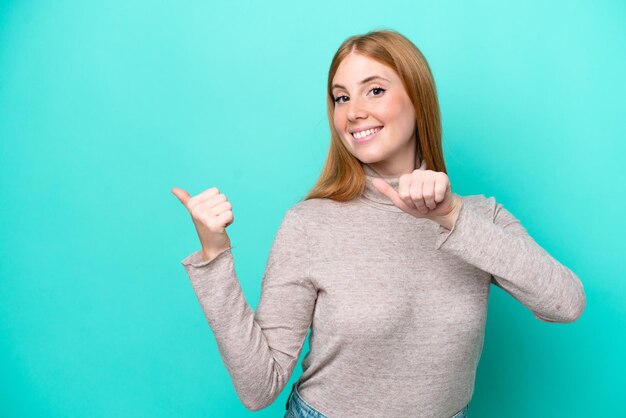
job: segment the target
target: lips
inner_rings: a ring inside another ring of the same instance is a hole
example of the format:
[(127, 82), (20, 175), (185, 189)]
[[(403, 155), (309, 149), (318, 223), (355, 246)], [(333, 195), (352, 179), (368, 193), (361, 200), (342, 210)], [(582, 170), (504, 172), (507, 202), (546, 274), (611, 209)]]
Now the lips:
[(366, 131), (374, 129), (379, 129), (383, 127), (384, 126), (372, 126), (368, 127), (363, 127), (348, 131), (353, 135), (363, 133)]
[(361, 143), (366, 142), (374, 138), (383, 128), (382, 126), (379, 127), (371, 128), (363, 130), (356, 132), (356, 134), (361, 134), (364, 132), (370, 131), (370, 132), (367, 136), (361, 137), (355, 137), (354, 133), (352, 134), (353, 140), (357, 143)]

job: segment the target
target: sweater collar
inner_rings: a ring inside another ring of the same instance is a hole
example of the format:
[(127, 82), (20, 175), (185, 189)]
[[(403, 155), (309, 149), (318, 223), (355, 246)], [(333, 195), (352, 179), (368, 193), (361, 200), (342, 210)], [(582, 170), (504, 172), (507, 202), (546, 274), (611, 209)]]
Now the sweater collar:
[(391, 185), (396, 192), (398, 191), (399, 181), (399, 177), (384, 177), (377, 173), (369, 164), (361, 162), (365, 176), (366, 184), (360, 199), (366, 203), (384, 210), (396, 212), (402, 212), (402, 209), (396, 207), (392, 201), (387, 196), (383, 194), (371, 183), (374, 178), (381, 178)]

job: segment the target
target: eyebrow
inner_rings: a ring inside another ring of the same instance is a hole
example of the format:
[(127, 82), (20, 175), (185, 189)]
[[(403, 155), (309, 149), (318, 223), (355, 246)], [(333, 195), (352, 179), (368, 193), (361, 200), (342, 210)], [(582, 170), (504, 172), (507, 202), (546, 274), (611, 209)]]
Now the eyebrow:
[[(368, 82), (376, 79), (380, 79), (384, 80), (389, 81), (389, 80), (383, 77), (376, 75), (372, 75), (362, 80), (359, 84), (364, 84)], [(331, 89), (338, 88), (346, 89), (347, 90), (344, 86), (337, 84), (333, 84), (331, 88)]]

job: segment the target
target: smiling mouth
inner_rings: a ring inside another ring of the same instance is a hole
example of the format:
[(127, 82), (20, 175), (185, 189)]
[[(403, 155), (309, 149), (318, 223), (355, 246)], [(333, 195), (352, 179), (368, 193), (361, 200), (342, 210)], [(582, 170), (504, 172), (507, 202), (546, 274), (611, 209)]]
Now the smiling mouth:
[(381, 127), (378, 127), (355, 133), (351, 134), (356, 143), (360, 143), (368, 141), (374, 137), (379, 132), (383, 129), (382, 125)]

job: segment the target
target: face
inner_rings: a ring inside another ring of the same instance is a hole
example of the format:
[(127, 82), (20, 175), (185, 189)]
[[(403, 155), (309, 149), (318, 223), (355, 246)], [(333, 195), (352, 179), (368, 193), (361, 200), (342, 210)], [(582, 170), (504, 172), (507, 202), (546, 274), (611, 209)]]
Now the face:
[(387, 177), (398, 177), (403, 174), (411, 173), (415, 169), (416, 125), (414, 108), (398, 75), (390, 68), (372, 59), (353, 52), (348, 55), (340, 64), (332, 81), (332, 94), (335, 102), (334, 115), (334, 127), (348, 150), (360, 161), (368, 164), (381, 175)]

